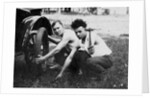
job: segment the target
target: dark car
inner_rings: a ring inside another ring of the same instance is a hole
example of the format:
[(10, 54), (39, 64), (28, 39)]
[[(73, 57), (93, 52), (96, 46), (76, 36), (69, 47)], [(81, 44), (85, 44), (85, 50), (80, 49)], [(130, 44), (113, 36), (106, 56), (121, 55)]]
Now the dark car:
[(48, 35), (52, 35), (53, 34), (50, 21), (44, 16), (40, 15), (42, 9), (16, 9), (16, 27), (15, 44), (15, 57), (16, 59), (18, 55), (24, 55), (24, 61), (25, 61), (27, 66), (29, 66), (35, 64), (34, 61), (35, 58), (41, 55), (46, 55), (44, 54), (48, 53), (49, 49)]

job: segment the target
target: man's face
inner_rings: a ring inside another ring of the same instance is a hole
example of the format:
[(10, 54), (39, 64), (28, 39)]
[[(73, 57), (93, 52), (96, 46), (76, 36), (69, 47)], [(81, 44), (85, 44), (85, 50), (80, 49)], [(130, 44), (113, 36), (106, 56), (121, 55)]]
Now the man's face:
[(56, 23), (53, 28), (55, 34), (60, 36), (63, 32), (63, 27), (60, 23)]
[(81, 26), (79, 27), (78, 28), (74, 30), (79, 39), (82, 39), (86, 37), (86, 31), (84, 27)]

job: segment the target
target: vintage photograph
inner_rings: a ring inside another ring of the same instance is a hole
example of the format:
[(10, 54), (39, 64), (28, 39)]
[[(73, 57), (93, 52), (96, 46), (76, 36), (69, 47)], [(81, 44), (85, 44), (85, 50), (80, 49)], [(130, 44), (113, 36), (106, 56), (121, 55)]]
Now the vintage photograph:
[(13, 87), (16, 88), (88, 88), (111, 89), (128, 89), (128, 65), (129, 43), (129, 7), (59, 7), (54, 8), (50, 7), (48, 8), (16, 8), (16, 16), (15, 35), (14, 68)]

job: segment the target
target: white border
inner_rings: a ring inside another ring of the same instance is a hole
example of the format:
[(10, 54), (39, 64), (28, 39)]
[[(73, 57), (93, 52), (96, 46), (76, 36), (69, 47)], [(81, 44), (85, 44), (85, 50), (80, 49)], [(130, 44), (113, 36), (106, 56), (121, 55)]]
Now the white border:
[[(149, 29), (150, 23), (150, 6), (148, 5), (150, 2), (149, 0), (145, 0), (146, 14), (145, 18), (146, 16), (145, 22), (146, 20), (146, 30), (147, 44), (147, 53), (148, 65), (150, 64), (150, 32), (149, 34), (150, 30), (150, 27)], [(150, 81), (149, 83), (150, 79), (150, 67), (149, 66), (147, 66), (148, 72), (147, 71), (148, 78), (148, 82), (149, 84), (148, 89), (150, 89)]]
[[(4, 14), (4, 34), (3, 47), (2, 68), (2, 73), (1, 92), (4, 93), (10, 93), (39, 94), (84, 94), (113, 95), (128, 95), (126, 94), (134, 95), (138, 95), (142, 93), (142, 67), (143, 61), (142, 63), (143, 53), (143, 25), (143, 9), (144, 1), (140, 0), (138, 1), (117, 1), (109, 2), (111, 1), (87, 2), (73, 2), (73, 3), (68, 1), (66, 2), (33, 2), (5, 3)], [(37, 8), (48, 7), (71, 7), (88, 7), (92, 6), (103, 7), (129, 7), (130, 11), (130, 15), (129, 20), (130, 24), (129, 29), (129, 68), (128, 73), (129, 71), (128, 82), (128, 89), (113, 89), (115, 90), (109, 89), (51, 89), (53, 88), (45, 89), (40, 89), (36, 88), (36, 89), (29, 88), (21, 89), (17, 88), (13, 88), (13, 75), (14, 53), (15, 23), (15, 14), (16, 8), (31, 7)]]

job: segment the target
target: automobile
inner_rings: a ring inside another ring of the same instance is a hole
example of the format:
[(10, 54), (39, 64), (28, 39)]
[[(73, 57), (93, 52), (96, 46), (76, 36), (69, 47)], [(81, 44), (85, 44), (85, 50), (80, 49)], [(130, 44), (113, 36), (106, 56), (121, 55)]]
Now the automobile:
[(49, 45), (48, 36), (53, 34), (53, 32), (50, 21), (49, 19), (42, 15), (41, 14), (42, 9), (38, 9), (28, 8), (29, 9), (23, 8), (17, 8), (16, 11), (16, 27), (15, 44), (15, 57), (16, 57), (21, 54), (24, 54), (24, 58), (27, 66), (30, 67), (32, 65), (37, 65), (34, 61), (36, 57), (44, 55), (49, 52)]

